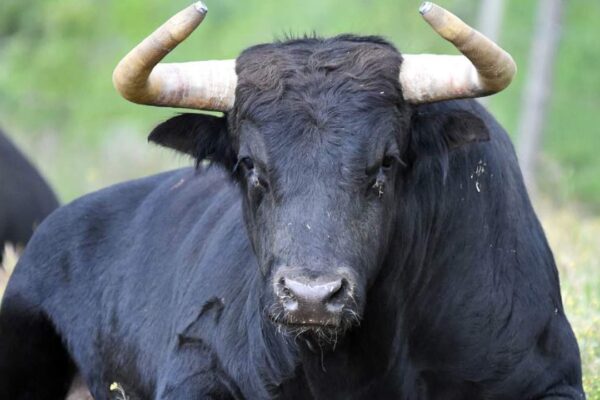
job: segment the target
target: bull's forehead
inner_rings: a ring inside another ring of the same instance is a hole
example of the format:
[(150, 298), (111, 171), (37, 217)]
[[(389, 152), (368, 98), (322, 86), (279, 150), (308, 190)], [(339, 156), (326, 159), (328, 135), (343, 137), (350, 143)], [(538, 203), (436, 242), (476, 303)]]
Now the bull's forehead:
[(290, 174), (286, 181), (296, 181), (313, 173), (338, 178), (345, 171), (348, 176), (355, 176), (354, 171), (362, 170), (380, 154), (395, 132), (400, 130), (406, 106), (402, 99), (398, 79), (401, 56), (392, 46), (378, 38), (345, 36), (331, 39), (303, 39), (257, 46), (247, 50), (237, 59), (238, 81), (235, 106), (232, 114), (233, 126), (239, 130), (240, 145), (269, 164), (270, 169), (275, 170), (279, 176)]
[(272, 120), (282, 113), (291, 113), (301, 111), (312, 112), (317, 123), (325, 117), (331, 118), (336, 112), (343, 115), (345, 111), (349, 112), (381, 106), (394, 105), (402, 101), (401, 91), (398, 79), (402, 58), (393, 46), (377, 37), (340, 36), (329, 39), (319, 39), (315, 38), (285, 41), (251, 47), (242, 53), (237, 60), (237, 70), (238, 80), (234, 113), (240, 118), (251, 118), (257, 120)]

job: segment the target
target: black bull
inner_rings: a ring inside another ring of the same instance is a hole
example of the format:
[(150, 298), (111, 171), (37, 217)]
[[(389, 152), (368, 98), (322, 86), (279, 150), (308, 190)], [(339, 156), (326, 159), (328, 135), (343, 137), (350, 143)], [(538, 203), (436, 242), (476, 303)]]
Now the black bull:
[(97, 400), (108, 399), (110, 384), (118, 381), (132, 399), (260, 399), (500, 399), (583, 398), (578, 346), (563, 310), (556, 267), (543, 232), (528, 199), (510, 140), (498, 123), (474, 100), (452, 101), (412, 107), (403, 101), (397, 78), (401, 55), (380, 38), (343, 37), (326, 40), (306, 39), (253, 47), (238, 57), (236, 104), (226, 118), (185, 114), (156, 127), (149, 139), (192, 155), (198, 160), (211, 159), (213, 166), (175, 171), (115, 186), (79, 199), (54, 213), (38, 230), (10, 282), (0, 317), (0, 397), (4, 399), (61, 399), (78, 368)]

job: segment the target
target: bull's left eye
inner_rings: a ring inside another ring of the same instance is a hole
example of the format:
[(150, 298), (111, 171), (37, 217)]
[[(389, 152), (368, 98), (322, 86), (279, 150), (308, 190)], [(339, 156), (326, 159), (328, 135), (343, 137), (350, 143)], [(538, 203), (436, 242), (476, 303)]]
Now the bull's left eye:
[(242, 157), (238, 162), (239, 165), (243, 166), (243, 167), (246, 171), (250, 171), (254, 169), (254, 164), (253, 160), (249, 157)]
[(381, 166), (384, 170), (388, 170), (392, 168), (396, 159), (395, 157), (391, 156), (386, 156), (382, 161)]
[(397, 156), (391, 155), (386, 155), (381, 161), (378, 167), (374, 167), (371, 171), (371, 176), (373, 176), (370, 186), (370, 192), (374, 194), (379, 198), (383, 196), (386, 186), (387, 182), (389, 178), (388, 176), (394, 165), (398, 162), (402, 165), (402, 161)]

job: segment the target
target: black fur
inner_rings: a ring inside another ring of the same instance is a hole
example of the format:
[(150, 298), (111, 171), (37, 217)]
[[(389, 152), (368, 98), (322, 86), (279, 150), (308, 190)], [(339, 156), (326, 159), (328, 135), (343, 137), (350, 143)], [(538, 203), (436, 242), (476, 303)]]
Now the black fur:
[(153, 142), (193, 156), (198, 162), (205, 159), (213, 161), (222, 165), (228, 169), (232, 169), (237, 159), (227, 135), (226, 121), (222, 118), (201, 114), (183, 114), (170, 119), (159, 125), (150, 133), (148, 139)]
[[(210, 158), (217, 167), (179, 170), (115, 186), (79, 199), (58, 211), (39, 228), (15, 271), (0, 316), (0, 398), (61, 398), (57, 396), (29, 396), (14, 380), (31, 383), (39, 381), (43, 362), (50, 361), (64, 367), (45, 370), (47, 393), (59, 393), (72, 373), (65, 355), (80, 369), (96, 400), (108, 399), (108, 385), (118, 381), (132, 398), (188, 399), (500, 399), (583, 398), (578, 347), (562, 307), (556, 266), (528, 198), (510, 140), (498, 123), (474, 100), (452, 101), (414, 107), (404, 103), (397, 79), (402, 58), (391, 45), (377, 38), (344, 36), (331, 39), (310, 38), (257, 46), (238, 57), (238, 84), (235, 107), (223, 120), (197, 115), (182, 115), (157, 127), (149, 139), (200, 158)], [(344, 267), (354, 275), (353, 300), (337, 329), (291, 329), (273, 294), (273, 275), (284, 266), (293, 266), (315, 276)], [(53, 326), (65, 348), (35, 329), (28, 335), (13, 335), (33, 325)], [(37, 367), (29, 371), (19, 363), (25, 341)]]
[(59, 206), (57, 200), (51, 189), (35, 168), (4, 134), (0, 130), (0, 263), (2, 259), (2, 251), (5, 243), (11, 243), (18, 246), (24, 246), (30, 238), (34, 230), (49, 213)]

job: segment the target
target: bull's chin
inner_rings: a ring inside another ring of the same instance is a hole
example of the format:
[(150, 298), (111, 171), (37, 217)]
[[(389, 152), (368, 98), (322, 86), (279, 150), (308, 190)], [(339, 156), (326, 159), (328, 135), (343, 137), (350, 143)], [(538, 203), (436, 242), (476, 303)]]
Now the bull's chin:
[(342, 337), (345, 332), (341, 325), (323, 324), (315, 324), (277, 323), (278, 331), (289, 337), (296, 339), (305, 339), (310, 343), (315, 342), (322, 343), (329, 343), (334, 344)]

